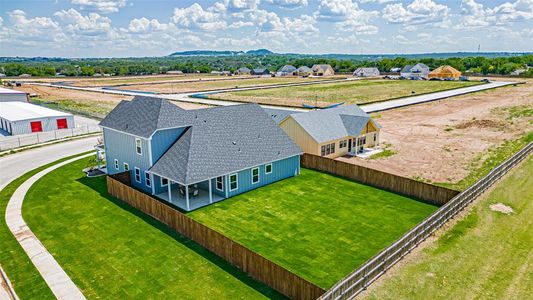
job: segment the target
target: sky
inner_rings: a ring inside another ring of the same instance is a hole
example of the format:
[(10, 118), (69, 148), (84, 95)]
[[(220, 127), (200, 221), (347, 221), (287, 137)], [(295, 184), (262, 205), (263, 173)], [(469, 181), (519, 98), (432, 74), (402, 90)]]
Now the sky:
[(91, 57), (123, 57), (164, 56), (176, 51), (197, 50), (246, 50), (264, 48), (280, 53), (322, 54), (327, 53), (360, 54), (455, 52), (477, 52), (479, 47), (482, 52), (533, 52), (533, 0), (348, 0), (207, 0), (203, 1), (173, 0), (0, 0), (0, 56)]

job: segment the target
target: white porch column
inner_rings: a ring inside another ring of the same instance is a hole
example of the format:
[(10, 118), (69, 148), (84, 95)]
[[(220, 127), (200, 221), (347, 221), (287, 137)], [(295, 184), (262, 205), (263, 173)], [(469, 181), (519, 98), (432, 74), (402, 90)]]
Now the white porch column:
[(225, 194), (225, 198), (228, 198), (228, 188), (229, 190), (228, 181), (228, 176), (226, 175), (224, 175), (224, 182)]
[(167, 183), (168, 191), (169, 202), (172, 203), (172, 199), (171, 186), (172, 183), (170, 179), (167, 179)]
[(213, 203), (212, 196), (212, 184), (211, 180), (213, 179), (209, 179), (209, 202), (210, 204)]
[(379, 131), (377, 131), (376, 134), (376, 144), (375, 142), (376, 146), (379, 146), (379, 141), (380, 143), (379, 136)]
[(185, 185), (185, 189), (186, 203), (186, 208), (188, 212), (190, 210), (189, 195), (189, 190), (188, 185)]

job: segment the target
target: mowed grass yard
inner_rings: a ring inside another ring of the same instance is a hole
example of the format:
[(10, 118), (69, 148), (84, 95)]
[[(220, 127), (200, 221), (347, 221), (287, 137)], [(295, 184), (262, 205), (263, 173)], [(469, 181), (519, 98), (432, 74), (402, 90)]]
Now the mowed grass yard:
[(354, 80), (345, 82), (325, 84), (260, 90), (255, 90), (224, 93), (209, 95), (209, 98), (239, 101), (244, 102), (255, 102), (265, 104), (270, 104), (300, 106), (304, 103), (310, 104), (327, 105), (333, 103), (343, 102), (359, 104), (427, 93), (458, 88), (480, 84), (480, 82), (446, 81), (424, 81), (402, 80)]
[(107, 194), (105, 177), (93, 178), (86, 178), (81, 170), (88, 165), (88, 159), (82, 159), (51, 172), (37, 182), (29, 191), (23, 205), (23, 216), (29, 226), (40, 240), (81, 290), (87, 298), (142, 299), (150, 298), (169, 299), (248, 299), (277, 298), (281, 296), (210, 253), (196, 244), (176, 233), (161, 223), (131, 208)]
[[(530, 299), (533, 294), (533, 210), (533, 157), (530, 156), (524, 163), (505, 178), (486, 196), (476, 203), (466, 217), (422, 251), (416, 252), (398, 269), (378, 281), (376, 286), (371, 288), (366, 296), (370, 299)], [(514, 212), (508, 215), (491, 209), (490, 206), (496, 203), (502, 203), (512, 208)]]
[(205, 224), (323, 288), (328, 288), (391, 243), (438, 208), (437, 207), (402, 196), (326, 174), (302, 168), (301, 175), (281, 181), (237, 196), (191, 212), (189, 216)]

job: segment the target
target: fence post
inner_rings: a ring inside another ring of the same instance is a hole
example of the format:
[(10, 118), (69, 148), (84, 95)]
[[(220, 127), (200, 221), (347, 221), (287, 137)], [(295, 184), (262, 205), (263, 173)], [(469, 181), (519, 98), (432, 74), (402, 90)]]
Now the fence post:
[(18, 139), (18, 147), (21, 147), (21, 144), (20, 137), (16, 138)]
[(37, 143), (40, 143), (39, 135), (41, 134), (37, 133)]

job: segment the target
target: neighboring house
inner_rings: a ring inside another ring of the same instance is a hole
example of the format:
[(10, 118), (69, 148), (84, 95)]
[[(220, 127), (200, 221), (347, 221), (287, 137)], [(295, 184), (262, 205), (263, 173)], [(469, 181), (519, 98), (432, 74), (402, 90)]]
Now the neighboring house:
[(377, 146), (379, 142), (380, 125), (356, 105), (350, 105), (307, 112), (295, 113), (289, 115), (278, 124), (293, 140), (297, 144), (307, 153), (332, 158), (334, 158), (348, 154), (356, 154), (363, 151), (363, 149)]
[(428, 78), (432, 78), (451, 79), (458, 79), (460, 78), (462, 73), (456, 69), (448, 65), (444, 65), (446, 66), (441, 66), (436, 69), (432, 71), (428, 74)]
[(394, 73), (398, 73), (401, 72), (402, 68), (396, 67), (394, 67), (390, 69), (390, 72)]
[(0, 87), (0, 102), (13, 102), (11, 101), (27, 102), (28, 100), (28, 93), (11, 89), (3, 88)]
[(328, 64), (316, 64), (312, 66), (313, 77), (314, 76), (331, 76), (335, 73), (332, 67)]
[(364, 77), (372, 77), (379, 76), (380, 74), (379, 70), (377, 68), (371, 67), (360, 67), (362, 68), (358, 68), (353, 72), (353, 76)]
[(423, 63), (419, 63), (413, 66), (411, 65), (407, 65), (401, 70), (400, 75), (403, 77), (410, 79), (428, 78), (429, 72), (429, 67)]
[(292, 76), (296, 70), (296, 69), (294, 66), (290, 65), (285, 65), (277, 71), (276, 76)]
[(166, 74), (177, 75), (183, 75), (184, 73), (182, 71), (178, 70), (169, 70), (171, 71), (167, 71)]
[(239, 68), (239, 69), (235, 71), (235, 75), (249, 75), (251, 74), (251, 70), (249, 68), (245, 67), (243, 67)]
[(74, 118), (72, 114), (56, 111), (51, 109), (21, 101), (16, 101), (12, 102), (0, 102), (0, 128), (5, 132), (11, 135), (16, 135), (62, 129), (69, 129), (75, 127)]
[(312, 75), (313, 73), (312, 69), (306, 66), (302, 66), (298, 68), (298, 69), (294, 71), (294, 75), (297, 76), (307, 77)]
[(251, 70), (251, 75), (270, 75), (270, 71), (268, 69), (264, 68), (256, 68)]
[(277, 125), (265, 111), (257, 104), (247, 104), (191, 110), (184, 110), (164, 99), (137, 96), (131, 101), (121, 101), (100, 124), (103, 129), (105, 153), (108, 174), (113, 174), (129, 170), (133, 186), (189, 211), (298, 174), (300, 170), (300, 156), (303, 152)]

